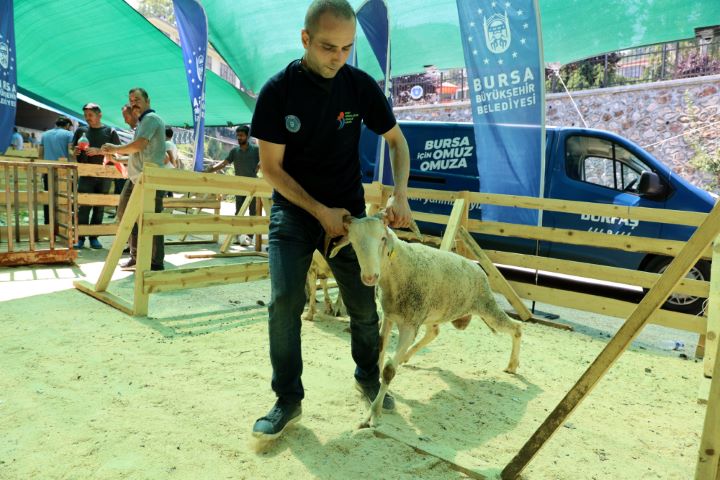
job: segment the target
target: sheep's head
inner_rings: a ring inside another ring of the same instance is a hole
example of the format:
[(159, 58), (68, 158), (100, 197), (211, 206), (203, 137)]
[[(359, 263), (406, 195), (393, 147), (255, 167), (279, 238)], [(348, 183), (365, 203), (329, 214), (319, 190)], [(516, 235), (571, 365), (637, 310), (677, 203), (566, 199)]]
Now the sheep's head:
[(387, 226), (384, 214), (381, 213), (377, 215), (358, 219), (358, 218), (347, 217), (346, 227), (349, 233), (342, 238), (332, 250), (329, 257), (333, 258), (345, 245), (352, 244), (361, 269), (361, 281), (368, 286), (374, 286), (378, 281), (381, 273), (380, 268), (382, 260), (391, 253), (394, 247), (394, 235)]

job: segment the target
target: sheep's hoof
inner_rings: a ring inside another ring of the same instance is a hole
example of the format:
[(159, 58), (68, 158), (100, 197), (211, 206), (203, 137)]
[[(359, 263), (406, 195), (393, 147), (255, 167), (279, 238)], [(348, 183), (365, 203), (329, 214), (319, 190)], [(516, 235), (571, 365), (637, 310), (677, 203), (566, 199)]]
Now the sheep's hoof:
[(367, 420), (363, 422), (358, 426), (358, 429), (365, 429), (370, 428), (370, 424), (369, 420)]
[(515, 366), (508, 366), (504, 371), (507, 373), (512, 374), (516, 374), (516, 372), (518, 365), (513, 365)]
[(314, 315), (308, 313), (301, 315), (302, 320), (307, 321), (314, 321)]

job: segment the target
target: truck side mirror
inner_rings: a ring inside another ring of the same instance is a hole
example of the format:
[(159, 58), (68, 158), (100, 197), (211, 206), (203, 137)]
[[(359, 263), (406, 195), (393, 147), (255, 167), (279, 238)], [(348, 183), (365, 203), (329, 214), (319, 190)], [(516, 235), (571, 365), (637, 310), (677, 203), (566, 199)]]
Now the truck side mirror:
[(656, 173), (649, 171), (643, 171), (641, 174), (638, 187), (638, 192), (642, 195), (650, 197), (656, 197), (664, 195), (666, 191), (666, 187), (661, 181), (659, 177)]

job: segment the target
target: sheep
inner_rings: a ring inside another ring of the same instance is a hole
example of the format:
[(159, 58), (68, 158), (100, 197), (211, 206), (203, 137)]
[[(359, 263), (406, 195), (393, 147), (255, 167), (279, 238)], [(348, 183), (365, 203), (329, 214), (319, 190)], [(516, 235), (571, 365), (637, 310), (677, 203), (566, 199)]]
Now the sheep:
[(346, 311), (340, 293), (334, 305), (332, 304), (327, 285), (327, 280), (332, 276), (332, 272), (327, 262), (320, 252), (316, 250), (313, 254), (313, 259), (306, 278), (306, 291), (309, 304), (307, 312), (301, 317), (307, 321), (313, 321), (316, 311), (316, 305), (317, 281), (319, 280), (324, 292), (324, 302), (325, 306), (324, 313), (335, 316), (345, 315)]
[[(331, 258), (344, 246), (352, 244), (357, 256), (361, 271), (361, 281), (368, 286), (377, 285), (384, 314), (380, 330), (381, 344), (378, 364), (381, 371), (381, 387), (361, 428), (376, 425), (381, 414), (382, 401), (399, 365), (406, 362), (419, 350), (431, 342), (439, 333), (439, 324), (450, 321), (458, 330), (466, 328), (473, 314), (480, 316), (492, 331), (509, 334), (513, 340), (509, 363), (505, 371), (514, 374), (518, 368), (521, 333), (521, 324), (513, 320), (498, 306), (492, 295), (485, 272), (475, 263), (455, 253), (439, 250), (420, 244), (403, 242), (387, 225), (383, 212), (375, 216), (362, 218), (345, 217), (348, 235), (341, 238), (331, 252)], [(399, 333), (395, 355), (382, 366), (392, 324), (397, 324)], [(425, 336), (411, 347), (421, 325), (426, 325)]]

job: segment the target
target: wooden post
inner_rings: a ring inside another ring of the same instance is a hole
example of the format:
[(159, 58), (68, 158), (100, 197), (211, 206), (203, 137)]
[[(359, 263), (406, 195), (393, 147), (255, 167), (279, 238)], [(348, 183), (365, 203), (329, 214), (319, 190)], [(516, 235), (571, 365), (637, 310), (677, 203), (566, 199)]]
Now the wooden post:
[(646, 295), (623, 325), (585, 372), (501, 473), (502, 480), (516, 479), (522, 471), (580, 403), (592, 390), (617, 359), (639, 333), (649, 318), (666, 300), (674, 288), (690, 270), (720, 231), (720, 204), (716, 204), (708, 215), (664, 273)]
[(707, 331), (705, 337), (704, 362), (704, 376), (709, 378), (713, 376), (716, 355), (718, 350), (718, 335), (720, 335), (720, 236), (713, 242), (713, 250), (710, 281), (710, 290), (707, 310), (708, 314), (707, 321)]
[(27, 203), (28, 219), (29, 251), (32, 252), (36, 250), (35, 242), (40, 239), (36, 238), (37, 229), (36, 231), (36, 207), (35, 178), (36, 172), (35, 167), (31, 162), (27, 168), (26, 181)]
[[(720, 412), (720, 375), (717, 375), (712, 378), (702, 436), (699, 449), (698, 458), (695, 475), (695, 480), (718, 480), (720, 455)], [(712, 348), (706, 348), (706, 358), (713, 357), (713, 370), (720, 369), (720, 357), (717, 350), (717, 341), (715, 341)], [(718, 246), (717, 239), (714, 245), (714, 249)]]
[(95, 286), (95, 291), (101, 292), (107, 289), (113, 273), (132, 230), (134, 225), (138, 220), (142, 206), (142, 188), (138, 185), (133, 190), (117, 229), (113, 243), (109, 251), (103, 268)]
[(5, 193), (6, 215), (7, 213), (6, 222), (8, 248), (8, 252), (12, 252), (14, 248), (14, 230), (13, 225), (14, 209), (14, 205), (11, 199), (12, 186), (11, 177), (9, 170), (10, 166), (6, 166), (2, 169), (4, 170), (5, 186)]
[(487, 255), (464, 227), (461, 227), (458, 232), (464, 244), (476, 258), (487, 274), (490, 282), (506, 297), (522, 320), (527, 321), (532, 318), (532, 314), (512, 287), (507, 281)]
[(448, 222), (447, 227), (440, 246), (440, 250), (451, 251), (454, 245), (456, 236), (461, 225), (461, 221), (463, 220), (466, 208), (466, 200), (463, 198), (459, 198), (455, 200)]
[[(254, 198), (253, 194), (248, 194), (236, 215), (237, 216), (244, 216)], [(230, 234), (226, 236), (224, 241), (220, 248), (220, 253), (226, 253), (232, 243), (232, 239), (237, 235), (235, 234)], [(258, 213), (256, 210), (256, 214)]]
[(148, 311), (149, 298), (149, 294), (145, 292), (144, 285), (144, 277), (145, 273), (150, 271), (153, 246), (153, 237), (152, 233), (148, 233), (148, 229), (144, 224), (144, 215), (150, 213), (155, 213), (155, 188), (148, 188), (144, 187), (143, 176), (141, 180), (135, 185), (135, 189), (141, 189), (141, 203), (142, 207), (138, 224), (137, 256), (136, 261), (134, 294), (133, 315), (140, 316), (146, 316)]

